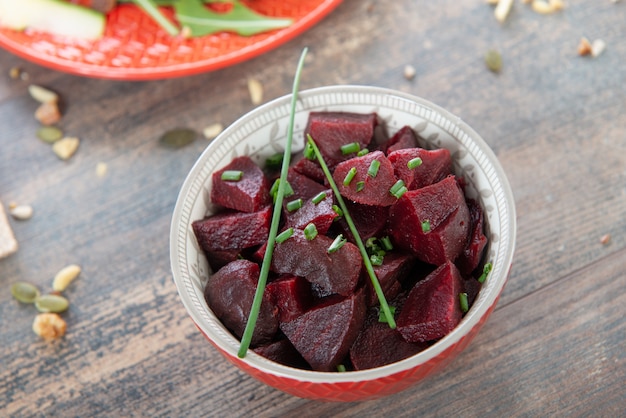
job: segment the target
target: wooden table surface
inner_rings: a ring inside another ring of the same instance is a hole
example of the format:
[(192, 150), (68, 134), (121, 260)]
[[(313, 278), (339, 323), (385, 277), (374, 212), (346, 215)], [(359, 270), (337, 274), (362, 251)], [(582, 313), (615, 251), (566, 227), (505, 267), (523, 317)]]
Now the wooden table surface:
[[(517, 0), (507, 22), (501, 26), (484, 0), (394, 1), (346, 0), (329, 16), (301, 36), (261, 56), (229, 68), (190, 77), (148, 82), (130, 82), (90, 79), (49, 70), (0, 50), (0, 197), (6, 211), (10, 202), (32, 205), (35, 215), (28, 221), (9, 220), (21, 248), (0, 263), (0, 416), (313, 416), (624, 416), (626, 399), (626, 2), (566, 0), (566, 9), (553, 15), (539, 15)], [(366, 84), (396, 89), (426, 98), (460, 116), (489, 142), (508, 175), (517, 202), (518, 234), (513, 271), (495, 311), (472, 344), (442, 372), (397, 395), (374, 401), (342, 404), (301, 400), (263, 385), (230, 365), (205, 341), (185, 312), (170, 274), (168, 233), (177, 193), (188, 171), (208, 143), (204, 137), (177, 151), (159, 146), (158, 137), (170, 128), (187, 127), (200, 131), (216, 121), (226, 126), (253, 108), (247, 88), (248, 77), (262, 81), (265, 102), (289, 93), (296, 61), (305, 45), (311, 48), (301, 83), (302, 89), (334, 84)], [(69, 325), (65, 338), (48, 344), (31, 332), (35, 307), (16, 303), (9, 291), (10, 284), (24, 279), (48, 292), (54, 273), (71, 262), (83, 267), (80, 278), (65, 292), (72, 305), (63, 316)], [(76, 155), (63, 162), (35, 134), (39, 124), (32, 116), (37, 106), (26, 90), (30, 83), (46, 86), (60, 93), (63, 104), (62, 129), (82, 140)], [(607, 42), (604, 53), (594, 58), (576, 54), (582, 36)], [(504, 60), (499, 75), (485, 69), (483, 55), (489, 48), (498, 48)], [(27, 72), (28, 80), (8, 77), (13, 66)], [(406, 65), (413, 65), (417, 75), (410, 81), (402, 75)], [(95, 174), (99, 162), (109, 167), (105, 177)]]

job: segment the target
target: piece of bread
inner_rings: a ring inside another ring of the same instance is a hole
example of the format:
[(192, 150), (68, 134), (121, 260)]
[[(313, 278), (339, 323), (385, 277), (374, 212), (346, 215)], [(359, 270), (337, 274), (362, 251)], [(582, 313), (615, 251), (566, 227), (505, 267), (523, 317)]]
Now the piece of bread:
[(0, 201), (0, 259), (1, 259), (17, 251), (18, 245), (6, 215), (3, 204)]

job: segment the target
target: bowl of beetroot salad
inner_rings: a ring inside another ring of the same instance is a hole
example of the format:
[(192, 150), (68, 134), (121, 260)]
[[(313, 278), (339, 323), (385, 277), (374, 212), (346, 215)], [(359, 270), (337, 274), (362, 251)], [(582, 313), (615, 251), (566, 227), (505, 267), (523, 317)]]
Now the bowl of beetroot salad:
[[(287, 140), (291, 109), (291, 95), (274, 100), (246, 114), (222, 132), (202, 153), (182, 185), (173, 215), (170, 236), (170, 256), (174, 281), (187, 312), (208, 341), (229, 361), (253, 377), (273, 387), (299, 397), (335, 401), (356, 401), (373, 399), (402, 391), (442, 368), (463, 351), (490, 316), (505, 285), (513, 258), (516, 228), (514, 199), (505, 174), (487, 143), (459, 118), (422, 98), (382, 88), (359, 86), (328, 86), (299, 92), (294, 118), (291, 159), (281, 207), (275, 210), (281, 159)], [(280, 212), (278, 232), (267, 265), (266, 284), (248, 349), (242, 357), (240, 349), (263, 264), (272, 217)]]

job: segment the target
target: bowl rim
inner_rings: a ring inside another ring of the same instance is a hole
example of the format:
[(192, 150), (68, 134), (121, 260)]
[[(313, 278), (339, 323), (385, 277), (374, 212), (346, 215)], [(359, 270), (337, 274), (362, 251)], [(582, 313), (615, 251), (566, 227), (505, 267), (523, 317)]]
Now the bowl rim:
[[(493, 151), (479, 134), (457, 116), (426, 99), (410, 94), (387, 88), (359, 85), (331, 85), (298, 91), (298, 101), (301, 105), (301, 99), (326, 94), (330, 92), (354, 94), (364, 93), (393, 97), (411, 102), (430, 109), (454, 124), (476, 144), (485, 156), (498, 181), (499, 189), (503, 196), (503, 207), (504, 213), (501, 219), (505, 224), (502, 229), (508, 234), (501, 259), (501, 264), (495, 266), (487, 282), (492, 290), (482, 299), (477, 299), (473, 306), (464, 316), (460, 324), (444, 337), (425, 350), (403, 360), (376, 368), (342, 373), (310, 371), (286, 366), (267, 359), (249, 350), (244, 358), (237, 358), (237, 349), (231, 344), (227, 344), (203, 325), (204, 318), (200, 317), (188, 296), (182, 279), (178, 255), (178, 240), (187, 238), (180, 235), (180, 222), (185, 198), (189, 192), (191, 185), (205, 163), (204, 159), (230, 135), (255, 116), (277, 106), (289, 105), (292, 95), (288, 94), (277, 98), (262, 105), (241, 116), (209, 144), (195, 162), (181, 186), (173, 213), (170, 228), (170, 260), (173, 278), (182, 302), (188, 314), (199, 329), (218, 349), (221, 353), (229, 356), (260, 372), (304, 382), (320, 383), (363, 382), (386, 377), (412, 369), (435, 358), (447, 349), (459, 343), (475, 326), (479, 325), (484, 316), (489, 314), (499, 298), (509, 275), (512, 264), (515, 247), (516, 229), (516, 217), (514, 197), (505, 172)], [(239, 342), (234, 336), (230, 336), (238, 346)], [(301, 108), (296, 111), (311, 111)]]

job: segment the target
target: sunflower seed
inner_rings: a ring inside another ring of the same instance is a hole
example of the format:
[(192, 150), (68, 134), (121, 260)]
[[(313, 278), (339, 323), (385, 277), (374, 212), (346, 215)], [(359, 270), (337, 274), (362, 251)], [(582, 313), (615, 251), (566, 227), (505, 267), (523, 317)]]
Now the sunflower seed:
[(78, 138), (72, 137), (66, 137), (62, 139), (55, 142), (52, 147), (53, 151), (60, 159), (65, 160), (69, 159), (75, 153), (78, 148), (80, 141)]
[(9, 210), (9, 212), (14, 219), (21, 220), (26, 220), (30, 219), (33, 215), (33, 209), (31, 206), (27, 205), (17, 205)]
[(59, 128), (52, 126), (43, 126), (38, 129), (36, 133), (37, 137), (43, 141), (47, 143), (52, 143), (62, 138), (63, 132)]
[(54, 291), (63, 292), (71, 283), (71, 282), (77, 278), (81, 271), (81, 267), (77, 265), (73, 264), (65, 267), (58, 272), (54, 277), (52, 286)]
[(31, 97), (41, 103), (57, 103), (59, 98), (58, 94), (46, 88), (33, 84), (31, 84), (28, 88), (29, 93)]
[(513, 0), (499, 0), (494, 11), (494, 15), (498, 21), (498, 22), (503, 23), (505, 22), (512, 8)]
[(218, 136), (223, 130), (223, 125), (220, 123), (215, 123), (208, 126), (203, 130), (203, 134), (206, 139), (211, 140)]
[(11, 293), (16, 300), (23, 303), (33, 303), (40, 295), (39, 291), (36, 286), (26, 282), (15, 282), (11, 287)]
[(41, 312), (45, 312), (60, 313), (66, 310), (69, 306), (69, 301), (65, 297), (58, 295), (52, 294), (49, 294), (38, 297), (35, 301), (35, 307)]
[(250, 78), (248, 81), (248, 88), (252, 104), (257, 105), (261, 104), (263, 99), (263, 87), (260, 81), (256, 79)]
[(196, 138), (197, 134), (194, 130), (186, 128), (177, 128), (167, 132), (160, 137), (159, 142), (163, 145), (172, 148), (180, 148), (189, 144), (193, 142)]

